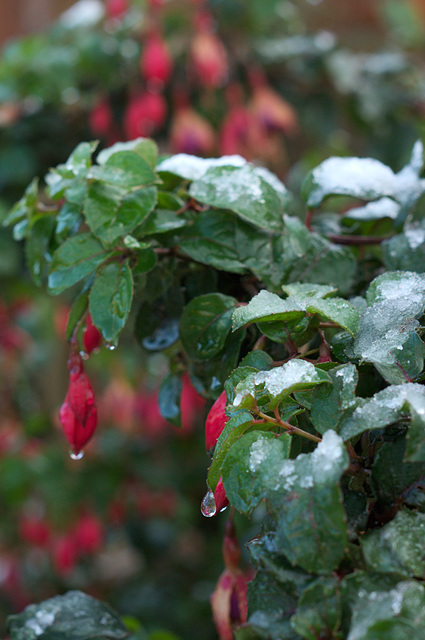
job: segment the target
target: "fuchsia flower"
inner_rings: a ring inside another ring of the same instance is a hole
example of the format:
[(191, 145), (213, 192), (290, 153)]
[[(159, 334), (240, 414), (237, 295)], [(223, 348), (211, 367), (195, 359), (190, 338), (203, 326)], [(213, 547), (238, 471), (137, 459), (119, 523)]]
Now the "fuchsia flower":
[(70, 371), (70, 381), (68, 391), (64, 402), (59, 413), (59, 418), (66, 437), (71, 445), (73, 453), (77, 455), (85, 444), (90, 440), (97, 426), (97, 411), (94, 393), (89, 380), (84, 370), (83, 362), (80, 355), (72, 353), (68, 362), (68, 367)]
[(135, 96), (130, 100), (127, 106), (124, 117), (124, 128), (127, 140), (131, 140), (140, 136), (147, 137), (151, 135), (163, 125), (166, 117), (167, 107), (164, 97), (159, 93), (146, 92)]
[(225, 409), (227, 401), (226, 393), (224, 390), (213, 404), (209, 412), (206, 420), (205, 427), (206, 451), (210, 451), (214, 448), (219, 437), (224, 428), (228, 418), (225, 414)]
[(232, 640), (234, 628), (246, 622), (247, 616), (247, 587), (248, 577), (240, 568), (240, 550), (234, 529), (233, 522), (229, 519), (227, 523), (223, 544), (223, 555), (225, 568), (218, 581), (215, 589), (210, 599), (214, 621), (220, 640)]
[(89, 355), (93, 351), (99, 348), (102, 341), (102, 337), (99, 331), (95, 326), (92, 321), (91, 315), (87, 313), (86, 320), (86, 325), (83, 336), (83, 343), (85, 352)]
[(148, 84), (163, 86), (168, 82), (172, 73), (173, 63), (166, 43), (160, 34), (153, 29), (148, 36), (140, 60), (140, 66), (142, 75)]

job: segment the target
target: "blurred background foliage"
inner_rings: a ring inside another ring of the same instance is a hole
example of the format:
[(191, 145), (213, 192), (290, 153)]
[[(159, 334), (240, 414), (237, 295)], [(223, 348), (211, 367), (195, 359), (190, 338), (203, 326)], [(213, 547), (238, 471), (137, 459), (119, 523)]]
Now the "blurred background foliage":
[[(329, 155), (371, 155), (398, 170), (407, 162), (413, 142), (422, 135), (425, 109), (425, 6), (421, 0), (359, 0), (354, 4), (331, 0), (134, 0), (78, 1), (44, 32), (6, 42), (0, 60), (0, 212), (5, 213), (35, 175), (43, 176), (50, 167), (64, 161), (80, 140), (100, 139), (102, 146), (143, 135), (155, 137), (162, 154), (184, 152), (210, 156), (238, 153), (275, 171), (295, 193), (307, 171)], [(99, 401), (101, 427), (82, 461), (71, 461), (56, 416), (67, 386), (65, 326), (69, 305), (66, 296), (49, 300), (30, 282), (22, 250), (6, 229), (0, 232), (0, 619), (30, 603), (74, 587), (106, 600), (149, 630), (161, 629), (154, 638), (215, 638), (208, 601), (222, 568), (221, 541), (224, 517), (205, 521), (199, 511), (208, 459), (204, 452), (203, 424), (208, 405), (185, 380), (182, 429), (169, 425), (158, 412), (157, 391), (167, 363), (154, 344), (142, 340), (137, 349), (131, 333), (123, 336), (118, 352), (102, 349), (86, 363)], [(242, 541), (256, 532), (255, 523), (240, 518), (236, 522)]]

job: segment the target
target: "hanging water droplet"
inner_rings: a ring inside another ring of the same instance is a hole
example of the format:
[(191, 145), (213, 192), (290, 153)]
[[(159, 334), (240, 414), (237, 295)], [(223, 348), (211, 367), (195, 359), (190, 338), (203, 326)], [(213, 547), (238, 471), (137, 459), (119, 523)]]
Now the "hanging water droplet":
[(83, 360), (88, 360), (89, 358), (89, 354), (83, 350), (82, 349), (79, 353), (79, 354)]
[(213, 492), (209, 489), (203, 499), (201, 505), (201, 512), (203, 516), (207, 517), (211, 517), (215, 515), (217, 511), (216, 505)]
[(220, 509), (220, 513), (224, 512), (228, 507), (227, 503), (225, 506), (224, 506)]
[(77, 453), (71, 450), (69, 453), (71, 459), (74, 460), (81, 460), (84, 456), (84, 452), (82, 451), (80, 451)]
[(105, 346), (108, 350), (112, 351), (116, 349), (116, 345), (111, 343), (106, 343)]

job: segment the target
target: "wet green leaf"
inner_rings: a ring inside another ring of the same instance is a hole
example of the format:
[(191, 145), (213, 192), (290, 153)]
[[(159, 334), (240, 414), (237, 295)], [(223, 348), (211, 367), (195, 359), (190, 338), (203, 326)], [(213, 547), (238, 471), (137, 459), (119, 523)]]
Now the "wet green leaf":
[(48, 282), (49, 290), (53, 295), (57, 295), (78, 282), (91, 273), (113, 253), (106, 251), (97, 239), (93, 237), (91, 233), (86, 232), (67, 240), (57, 249), (53, 255)]
[(206, 359), (217, 356), (223, 348), (226, 339), (231, 330), (231, 321), (232, 313), (236, 305), (236, 300), (232, 297), (217, 293), (210, 293), (192, 299), (184, 309), (180, 322), (180, 335), (182, 342), (189, 357), (195, 360)]
[(106, 604), (79, 591), (69, 591), (64, 595), (55, 597), (38, 604), (28, 606), (22, 613), (8, 617), (8, 630), (11, 640), (37, 640), (41, 638), (45, 640), (67, 640), (71, 637), (75, 640), (123, 640), (130, 634), (113, 609)]
[(133, 281), (132, 272), (127, 259), (124, 263), (113, 262), (106, 265), (97, 273), (91, 289), (89, 300), (89, 309), (94, 324), (101, 332), (104, 339), (107, 343), (115, 344), (121, 331), (125, 325), (130, 311), (133, 294)]

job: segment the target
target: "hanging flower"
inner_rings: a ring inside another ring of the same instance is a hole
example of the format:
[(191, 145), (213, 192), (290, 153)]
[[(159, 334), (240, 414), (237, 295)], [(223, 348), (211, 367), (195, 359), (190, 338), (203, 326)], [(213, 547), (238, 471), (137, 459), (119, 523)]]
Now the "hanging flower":
[(85, 444), (90, 440), (97, 426), (97, 411), (94, 393), (89, 380), (84, 370), (83, 362), (80, 355), (73, 353), (70, 357), (68, 364), (70, 372), (70, 381), (68, 391), (64, 402), (59, 413), (59, 418), (66, 437), (70, 443), (74, 454), (78, 455)]
[(227, 401), (227, 396), (225, 391), (223, 391), (213, 404), (206, 419), (205, 428), (206, 450), (208, 451), (213, 450), (228, 418), (225, 413), (225, 409)]
[(172, 73), (173, 63), (168, 47), (165, 41), (157, 31), (153, 30), (148, 36), (140, 60), (140, 66), (142, 75), (148, 85), (153, 85), (153, 87), (163, 87), (168, 81)]
[(131, 98), (127, 106), (124, 117), (124, 129), (127, 140), (132, 140), (138, 137), (148, 137), (156, 131), (165, 123), (167, 108), (165, 100), (160, 93), (153, 93), (147, 91)]
[(240, 568), (240, 551), (232, 520), (228, 519), (223, 544), (223, 554), (225, 569), (220, 577), (210, 600), (213, 613), (213, 617), (220, 640), (232, 640), (234, 628), (246, 622), (247, 616), (247, 587), (248, 577)]

